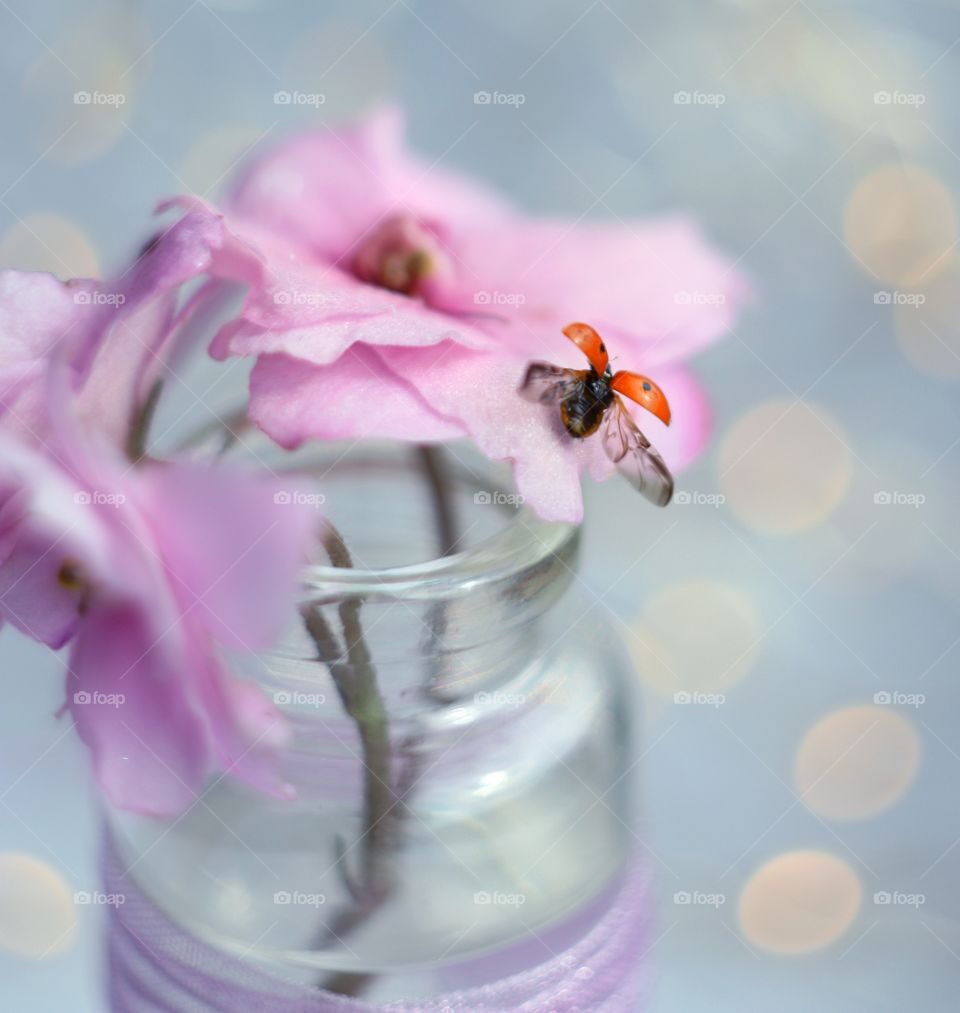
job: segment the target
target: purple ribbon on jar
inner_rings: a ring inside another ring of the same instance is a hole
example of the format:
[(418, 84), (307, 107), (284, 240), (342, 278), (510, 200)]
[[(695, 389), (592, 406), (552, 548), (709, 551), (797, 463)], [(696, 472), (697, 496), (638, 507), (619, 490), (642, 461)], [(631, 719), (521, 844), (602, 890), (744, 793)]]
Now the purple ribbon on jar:
[(619, 1013), (641, 1010), (649, 985), (650, 876), (647, 867), (637, 861), (628, 871), (587, 932), (579, 940), (539, 965), (482, 986), (448, 992), (429, 998), (373, 1003), (282, 979), (197, 939), (171, 920), (135, 884), (109, 841), (105, 850), (104, 873), (105, 891), (124, 895), (124, 903), (110, 908), (108, 926), (108, 987), (112, 1013), (355, 1013)]

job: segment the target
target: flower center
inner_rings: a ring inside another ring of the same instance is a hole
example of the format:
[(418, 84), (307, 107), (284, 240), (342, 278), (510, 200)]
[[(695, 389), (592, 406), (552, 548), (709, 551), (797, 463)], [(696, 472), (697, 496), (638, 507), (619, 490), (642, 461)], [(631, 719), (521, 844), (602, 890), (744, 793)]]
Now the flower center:
[(409, 215), (400, 215), (386, 220), (371, 232), (358, 246), (352, 264), (353, 273), (362, 281), (409, 296), (422, 295), (424, 281), (435, 273), (443, 258), (435, 233), (417, 219)]
[(79, 599), (79, 610), (81, 614), (86, 610), (93, 587), (84, 572), (81, 565), (74, 560), (68, 558), (63, 560), (57, 574), (57, 583), (68, 592), (75, 593)]

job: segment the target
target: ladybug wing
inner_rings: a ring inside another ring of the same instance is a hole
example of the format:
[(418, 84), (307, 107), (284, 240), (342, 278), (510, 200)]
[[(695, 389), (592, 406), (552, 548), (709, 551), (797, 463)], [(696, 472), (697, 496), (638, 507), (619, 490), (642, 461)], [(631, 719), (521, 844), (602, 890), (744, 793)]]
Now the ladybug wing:
[(614, 402), (607, 411), (602, 438), (604, 449), (611, 461), (615, 463), (619, 472), (646, 498), (657, 506), (667, 506), (673, 494), (673, 479), (662, 457), (637, 426), (620, 398), (615, 396)]
[(577, 322), (569, 324), (563, 329), (563, 333), (580, 348), (598, 375), (603, 376), (609, 364), (609, 356), (603, 340), (594, 328), (584, 323)]
[(567, 394), (571, 393), (582, 383), (584, 372), (558, 367), (545, 362), (534, 362), (529, 365), (518, 391), (526, 400), (546, 404), (553, 404), (561, 402)]
[(670, 409), (665, 395), (658, 385), (645, 376), (625, 371), (618, 371), (614, 376), (610, 384), (611, 388), (634, 401), (649, 411), (666, 424), (670, 425), (671, 415)]

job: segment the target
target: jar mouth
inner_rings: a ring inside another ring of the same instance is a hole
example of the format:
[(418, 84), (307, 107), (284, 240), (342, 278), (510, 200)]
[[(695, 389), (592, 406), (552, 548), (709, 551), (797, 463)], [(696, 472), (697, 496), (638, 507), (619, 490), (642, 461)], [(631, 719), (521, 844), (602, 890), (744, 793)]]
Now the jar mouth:
[[(510, 488), (502, 467), (479, 454), (474, 446), (460, 442), (435, 448), (445, 455), (451, 496), (457, 500), (461, 515), (485, 513), (482, 524), (463, 525), (483, 532), (462, 550), (429, 558), (429, 552), (437, 552), (431, 537), (424, 546), (424, 530), (434, 527), (428, 497), (416, 514), (401, 516), (394, 510), (354, 524), (354, 516), (336, 517), (339, 498), (356, 500), (355, 482), (371, 474), (410, 478), (420, 471), (410, 458), (411, 444), (371, 439), (351, 446), (346, 454), (334, 443), (309, 443), (295, 450), (282, 450), (257, 428), (245, 428), (243, 439), (224, 440), (225, 434), (234, 435), (231, 426), (222, 425), (188, 443), (195, 452), (221, 454), (268, 464), (277, 473), (293, 474), (313, 482), (325, 494), (340, 486), (335, 494), (320, 498), (330, 509), (323, 516), (339, 528), (354, 563), (349, 569), (315, 561), (302, 568), (301, 590), (303, 600), (328, 601), (347, 596), (443, 600), (499, 585), (514, 585), (528, 573), (549, 573), (562, 588), (572, 579), (579, 541), (579, 525), (541, 520)], [(366, 552), (357, 551), (370, 527), (378, 523), (383, 528), (393, 527), (393, 537), (418, 539), (427, 558), (415, 562), (380, 566), (365, 565)], [(374, 501), (384, 496), (382, 487), (369, 494)], [(416, 479), (423, 489), (427, 482), (421, 472)], [(500, 518), (492, 529), (492, 517)]]
[(570, 523), (544, 521), (526, 507), (511, 510), (512, 515), (505, 526), (469, 549), (417, 563), (379, 568), (341, 568), (323, 564), (311, 564), (303, 569), (303, 593), (310, 600), (328, 600), (345, 596), (382, 597), (424, 600), (443, 600), (475, 593), (492, 585), (515, 583), (529, 573), (551, 571), (563, 586), (573, 574), (573, 567), (579, 540), (579, 527)]

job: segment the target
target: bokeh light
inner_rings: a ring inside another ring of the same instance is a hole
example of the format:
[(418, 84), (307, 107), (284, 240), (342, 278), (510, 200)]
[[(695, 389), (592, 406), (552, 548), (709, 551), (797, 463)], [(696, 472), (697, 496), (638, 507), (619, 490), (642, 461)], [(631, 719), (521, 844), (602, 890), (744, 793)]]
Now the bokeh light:
[(0, 238), (0, 267), (28, 271), (47, 271), (64, 280), (73, 277), (99, 277), (100, 264), (94, 247), (81, 228), (66, 218), (50, 213), (37, 213), (25, 216), (12, 224)]
[[(303, 104), (296, 109), (302, 121), (321, 116), (325, 120), (331, 117), (355, 114), (388, 97), (393, 93), (395, 82), (390, 55), (375, 34), (368, 31), (367, 26), (349, 21), (326, 20), (304, 32), (291, 49), (283, 69), (282, 79), (285, 91), (301, 93)], [(315, 97), (316, 105), (310, 105), (311, 97)]]
[(682, 691), (714, 692), (733, 685), (747, 673), (755, 662), (762, 633), (761, 619), (751, 599), (735, 586), (708, 579), (699, 579), (670, 585), (655, 595), (634, 625), (628, 640), (637, 674), (644, 684), (658, 693), (669, 696)]
[(887, 809), (899, 800), (914, 781), (920, 765), (921, 741), (911, 722), (889, 706), (856, 706), (837, 711), (820, 720), (806, 733), (797, 752), (794, 771), (796, 791), (809, 807), (824, 816), (839, 820), (857, 820), (869, 818)]
[(773, 400), (753, 408), (731, 427), (723, 439), (718, 460), (720, 483), (730, 508), (743, 523), (764, 533), (791, 534), (812, 526), (826, 518), (842, 499), (847, 489), (852, 472), (851, 455), (839, 424), (821, 407), (788, 400)]
[(31, 110), (34, 146), (45, 160), (74, 164), (97, 158), (119, 140), (133, 115), (137, 86), (150, 66), (151, 42), (145, 23), (133, 4), (108, 3), (87, 11), (77, 20), (64, 24), (60, 37), (44, 48), (27, 70), (21, 88), (25, 103)]
[(844, 218), (845, 239), (854, 256), (867, 271), (886, 284), (919, 285), (928, 282), (948, 266), (950, 253), (957, 238), (955, 204), (950, 192), (940, 179), (921, 166), (906, 164), (889, 164), (871, 172), (857, 185), (847, 205)]
[(236, 126), (220, 128), (202, 135), (191, 147), (182, 160), (178, 170), (179, 183), (193, 194), (212, 201), (229, 182), (233, 171), (246, 156), (253, 156), (261, 143), (269, 144), (271, 135), (268, 131), (254, 127)]
[(948, 266), (918, 292), (907, 294), (907, 298), (897, 304), (894, 309), (896, 334), (900, 346), (908, 360), (922, 373), (940, 380), (960, 380), (960, 264), (955, 256), (950, 258)]
[(812, 850), (799, 850), (782, 854), (760, 867), (747, 882), (740, 896), (739, 917), (742, 932), (749, 942), (768, 951), (783, 954), (803, 954), (826, 947), (842, 936), (854, 921), (860, 908), (862, 891), (859, 879), (848, 863), (828, 853)]
[(76, 912), (72, 892), (63, 877), (50, 865), (30, 855), (19, 853), (0, 853), (0, 948), (22, 957), (38, 959), (56, 955), (70, 948), (73, 942), (76, 928)]

